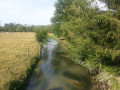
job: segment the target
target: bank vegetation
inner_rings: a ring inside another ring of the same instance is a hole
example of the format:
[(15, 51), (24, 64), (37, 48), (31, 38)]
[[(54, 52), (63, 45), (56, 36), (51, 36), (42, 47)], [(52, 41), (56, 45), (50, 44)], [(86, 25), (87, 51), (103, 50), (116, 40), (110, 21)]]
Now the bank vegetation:
[(53, 24), (53, 32), (59, 37), (64, 37), (65, 39), (69, 44), (68, 48), (69, 54), (69, 55), (75, 62), (80, 64), (84, 66), (85, 68), (89, 70), (90, 73), (94, 74), (94, 78), (98, 83), (98, 84), (102, 89), (106, 90), (110, 89), (111, 90), (119, 90), (120, 88), (120, 78), (119, 80), (120, 72), (120, 4), (119, 0), (99, 0), (106, 4), (107, 10), (102, 10), (97, 6), (92, 5), (94, 1), (95, 0), (58, 0), (55, 5), (56, 11), (55, 10), (54, 17), (50, 20)]

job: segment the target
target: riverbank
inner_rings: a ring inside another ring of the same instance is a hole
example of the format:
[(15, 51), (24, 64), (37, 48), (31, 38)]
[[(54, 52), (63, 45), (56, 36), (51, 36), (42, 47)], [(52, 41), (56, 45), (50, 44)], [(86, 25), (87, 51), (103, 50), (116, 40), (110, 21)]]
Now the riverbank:
[(87, 70), (89, 74), (90, 73), (92, 75), (92, 79), (97, 83), (97, 87), (99, 87), (103, 90), (119, 90), (120, 88), (120, 77), (110, 72), (107, 68), (107, 66), (104, 66), (100, 63), (97, 64), (98, 69), (97, 67), (96, 69), (96, 63), (91, 61), (82, 61), (75, 59), (75, 57), (73, 53), (69, 51), (71, 50), (68, 49), (72, 48), (70, 44), (70, 43), (65, 40), (62, 40), (63, 44), (62, 44), (64, 48), (65, 48), (68, 53), (68, 57), (72, 59), (72, 61), (73, 61), (77, 64), (79, 64)]
[(26, 85), (27, 85), (30, 77), (33, 73), (37, 64), (38, 64), (39, 59), (40, 61), (40, 56), (37, 56), (33, 58), (32, 57), (31, 62), (26, 71), (23, 72), (20, 76), (16, 78), (17, 77), (11, 78), (13, 79), (6, 83), (8, 84), (5, 85), (8, 85), (8, 90), (25, 90), (26, 89)]
[(41, 46), (36, 40), (35, 33), (27, 32), (29, 33), (23, 33), (12, 32), (8, 33), (0, 33), (0, 90), (24, 90), (20, 88), (24, 88), (25, 84), (26, 84), (30, 74), (33, 72), (33, 67), (34, 69), (35, 65), (39, 60), (40, 50), (40, 46)]

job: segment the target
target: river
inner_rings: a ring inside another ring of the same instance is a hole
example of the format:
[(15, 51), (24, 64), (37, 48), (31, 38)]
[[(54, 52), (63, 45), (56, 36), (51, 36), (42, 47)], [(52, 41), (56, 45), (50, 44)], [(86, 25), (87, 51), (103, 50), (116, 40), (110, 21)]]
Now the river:
[(29, 81), (29, 83), (26, 90), (99, 90), (96, 86), (96, 84), (91, 80), (90, 76), (83, 67), (74, 63), (70, 60), (71, 59), (65, 56), (67, 56), (64, 48), (62, 48), (60, 44), (55, 40), (49, 38), (47, 44), (44, 45), (42, 49), (41, 56), (41, 60), (46, 61), (41, 65), (38, 64), (36, 68), (38, 73), (37, 74), (35, 73), (32, 75)]

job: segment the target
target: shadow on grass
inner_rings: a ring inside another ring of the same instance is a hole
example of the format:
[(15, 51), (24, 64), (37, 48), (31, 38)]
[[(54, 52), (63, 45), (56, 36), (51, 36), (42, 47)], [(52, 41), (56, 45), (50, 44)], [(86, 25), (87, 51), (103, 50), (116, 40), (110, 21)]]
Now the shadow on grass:
[(33, 59), (33, 63), (32, 61), (30, 68), (29, 66), (26, 72), (25, 71), (26, 75), (24, 74), (21, 75), (19, 79), (18, 79), (12, 78), (14, 79), (10, 81), (4, 85), (5, 88), (9, 90), (25, 90), (27, 85), (28, 85), (29, 79), (30, 77), (33, 73), (36, 66), (36, 65), (40, 59), (39, 56), (38, 57), (34, 57)]

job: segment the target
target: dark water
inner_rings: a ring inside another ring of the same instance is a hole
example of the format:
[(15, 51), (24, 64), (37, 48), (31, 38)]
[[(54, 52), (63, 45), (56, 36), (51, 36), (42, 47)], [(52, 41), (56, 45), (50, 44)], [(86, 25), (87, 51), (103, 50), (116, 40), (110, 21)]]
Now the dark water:
[(79, 65), (77, 65), (70, 61), (70, 59), (65, 56), (67, 56), (65, 51), (64, 48), (61, 48), (60, 44), (58, 44), (55, 40), (51, 39), (49, 39), (48, 43), (45, 45), (44, 46), (42, 50), (42, 60), (45, 61), (41, 66), (39, 65), (38, 64), (36, 71), (38, 72), (33, 74), (29, 82), (29, 84), (26, 90), (100, 90), (98, 89), (97, 89), (95, 84), (93, 84), (90, 78), (90, 77), (84, 69)]

